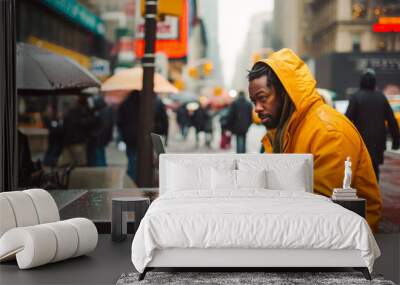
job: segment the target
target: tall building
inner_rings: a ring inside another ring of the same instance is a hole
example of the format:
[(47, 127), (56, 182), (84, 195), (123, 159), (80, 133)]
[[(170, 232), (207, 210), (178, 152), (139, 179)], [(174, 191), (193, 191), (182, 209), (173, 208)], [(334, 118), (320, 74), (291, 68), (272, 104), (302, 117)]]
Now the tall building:
[(325, 1), (321, 0), (305, 1), (305, 8), (308, 17), (304, 17), (303, 24), (310, 31), (306, 39), (307, 55), (315, 59), (315, 75), (320, 87), (332, 89), (337, 93), (339, 99), (347, 98), (358, 89), (360, 77), (367, 67), (374, 69), (377, 75), (378, 88), (384, 91), (391, 86), (396, 86), (400, 89), (400, 33), (392, 32), (381, 32), (377, 27), (391, 27), (381, 23), (396, 21), (400, 24), (400, 0), (333, 0)]
[(19, 0), (14, 2), (16, 3), (16, 21), (17, 41), (32, 44), (48, 50), (57, 54), (71, 58), (90, 70), (101, 80), (108, 75), (109, 58), (112, 45), (105, 37), (105, 26), (103, 21), (99, 16), (95, 7), (89, 0), (70, 0), (66, 1), (56, 0)]
[(213, 78), (217, 84), (222, 85), (223, 80), (222, 76), (221, 61), (219, 51), (219, 39), (218, 16), (218, 1), (212, 0), (198, 0), (197, 3), (198, 9), (198, 13), (199, 17), (203, 20), (206, 32), (207, 45), (206, 52), (206, 57), (210, 58), (213, 64)]
[(383, 16), (391, 17), (395, 16), (400, 17), (400, 1), (396, 0), (301, 0), (294, 1), (287, 0), (275, 0), (274, 9), (274, 34), (272, 40), (274, 50), (284, 47), (287, 47), (292, 49), (304, 58), (315, 58), (333, 52), (351, 52), (396, 51), (400, 50), (400, 33), (378, 33), (373, 31), (373, 25)]
[(80, 2), (76, 0), (65, 1), (49, 0), (20, 0), (16, 2), (17, 41), (26, 42), (37, 45), (63, 55), (71, 57), (87, 68), (91, 67), (92, 57), (107, 59), (109, 54), (110, 46), (109, 42), (105, 38), (104, 23), (96, 13), (90, 9), (90, 5), (82, 5), (85, 1)]
[(109, 42), (113, 43), (113, 47), (110, 56), (111, 58), (110, 71), (114, 72), (116, 70), (120, 67), (130, 67), (135, 63), (135, 58), (133, 42), (134, 38), (135, 22), (135, 12), (137, 1), (133, 0), (115, 0), (111, 1), (107, 0), (86, 0), (97, 12), (104, 23), (105, 29), (105, 36)]
[(301, 54), (305, 53), (304, 38), (307, 31), (304, 27), (303, 22), (305, 15), (304, 7), (305, 0), (274, 0), (273, 25), (273, 32), (271, 36), (272, 46), (273, 50), (277, 50), (285, 47), (294, 50), (296, 53)]
[(338, 99), (345, 99), (358, 89), (360, 76), (366, 68), (373, 68), (377, 75), (378, 88), (384, 90), (390, 86), (396, 86), (400, 88), (400, 33), (396, 32), (395, 26), (400, 24), (400, 1), (396, 0), (300, 0), (296, 1), (284, 0), (276, 0), (274, 14), (274, 30), (273, 45), (275, 49), (285, 47), (291, 48), (307, 61), (315, 75), (319, 87), (331, 89), (336, 92)]
[(384, 51), (391, 52), (400, 50), (400, 33), (388, 33), (374, 32), (373, 25), (378, 22), (380, 17), (400, 17), (400, 1), (396, 0), (373, 1), (369, 0), (311, 0), (303, 3), (308, 13), (307, 17), (304, 17), (302, 24), (306, 27), (309, 33), (306, 43), (309, 48), (308, 52), (312, 57), (316, 57), (333, 52), (375, 52)]
[(111, 1), (107, 0), (86, 0), (95, 8), (104, 22), (105, 26), (105, 34), (108, 40), (112, 42), (116, 42), (120, 32), (133, 36), (136, 4), (135, 0), (115, 0)]
[(250, 70), (255, 60), (266, 57), (268, 49), (272, 46), (272, 24), (271, 26), (272, 13), (262, 12), (255, 15), (251, 20), (244, 44), (241, 52), (236, 60), (235, 69), (231, 85), (233, 89), (240, 90), (247, 90), (248, 83), (247, 80), (247, 70)]
[[(182, 67), (180, 77), (177, 85), (182, 90), (184, 89), (190, 92), (199, 93), (199, 90), (204, 84), (202, 72), (202, 65), (205, 61), (207, 56), (207, 33), (204, 21), (199, 15), (198, 6), (198, 0), (189, 0), (189, 28), (188, 43), (187, 64)], [(178, 83), (180, 79), (182, 83)]]

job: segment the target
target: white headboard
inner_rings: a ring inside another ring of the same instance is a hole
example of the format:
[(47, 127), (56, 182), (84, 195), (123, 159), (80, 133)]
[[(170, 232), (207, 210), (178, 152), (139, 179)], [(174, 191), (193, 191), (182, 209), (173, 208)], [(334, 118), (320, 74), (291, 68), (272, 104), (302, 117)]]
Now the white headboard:
[(268, 164), (273, 165), (280, 162), (297, 163), (304, 162), (306, 169), (305, 169), (307, 185), (307, 192), (313, 192), (313, 154), (161, 154), (159, 161), (159, 192), (161, 196), (168, 189), (166, 188), (168, 177), (167, 173), (168, 167), (168, 163), (172, 162), (181, 163), (183, 162), (201, 164), (207, 165), (216, 163), (217, 164), (222, 162), (225, 163), (231, 161), (236, 170), (238, 160), (243, 159), (247, 160), (252, 159)]

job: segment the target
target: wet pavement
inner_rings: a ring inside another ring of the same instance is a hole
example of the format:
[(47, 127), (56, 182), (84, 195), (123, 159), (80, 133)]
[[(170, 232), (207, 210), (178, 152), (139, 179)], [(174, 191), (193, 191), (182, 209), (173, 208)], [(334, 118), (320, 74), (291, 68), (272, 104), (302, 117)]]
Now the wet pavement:
[(387, 233), (400, 233), (400, 152), (387, 151), (385, 154), (385, 162), (380, 168), (380, 183), (379, 183), (381, 191), (383, 203), (383, 207), (382, 218), (380, 226), (380, 231)]

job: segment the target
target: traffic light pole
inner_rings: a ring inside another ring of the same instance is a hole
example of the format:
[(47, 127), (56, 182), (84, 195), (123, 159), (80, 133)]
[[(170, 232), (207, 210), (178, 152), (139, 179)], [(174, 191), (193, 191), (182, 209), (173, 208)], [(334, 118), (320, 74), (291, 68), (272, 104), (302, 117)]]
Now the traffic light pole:
[(0, 0), (0, 133), (0, 192), (5, 191), (13, 191), (17, 190), (18, 178), (18, 146), (17, 123), (17, 103), (16, 80), (16, 23), (15, 25), (16, 4), (16, 0)]
[(154, 90), (155, 53), (157, 4), (157, 0), (145, 0), (145, 53), (142, 59), (143, 75), (143, 86), (140, 100), (139, 113), (138, 142), (137, 181), (138, 187), (153, 187), (153, 150), (150, 135), (152, 131), (154, 122), (154, 105), (155, 95)]

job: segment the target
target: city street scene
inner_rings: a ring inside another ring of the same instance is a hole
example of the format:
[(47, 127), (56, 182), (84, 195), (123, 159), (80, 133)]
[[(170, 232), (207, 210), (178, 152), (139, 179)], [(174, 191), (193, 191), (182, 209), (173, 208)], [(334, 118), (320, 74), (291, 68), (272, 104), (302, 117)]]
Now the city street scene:
[(0, 284), (400, 284), (400, 0), (0, 0), (0, 121), (1, 125), (0, 230)]

